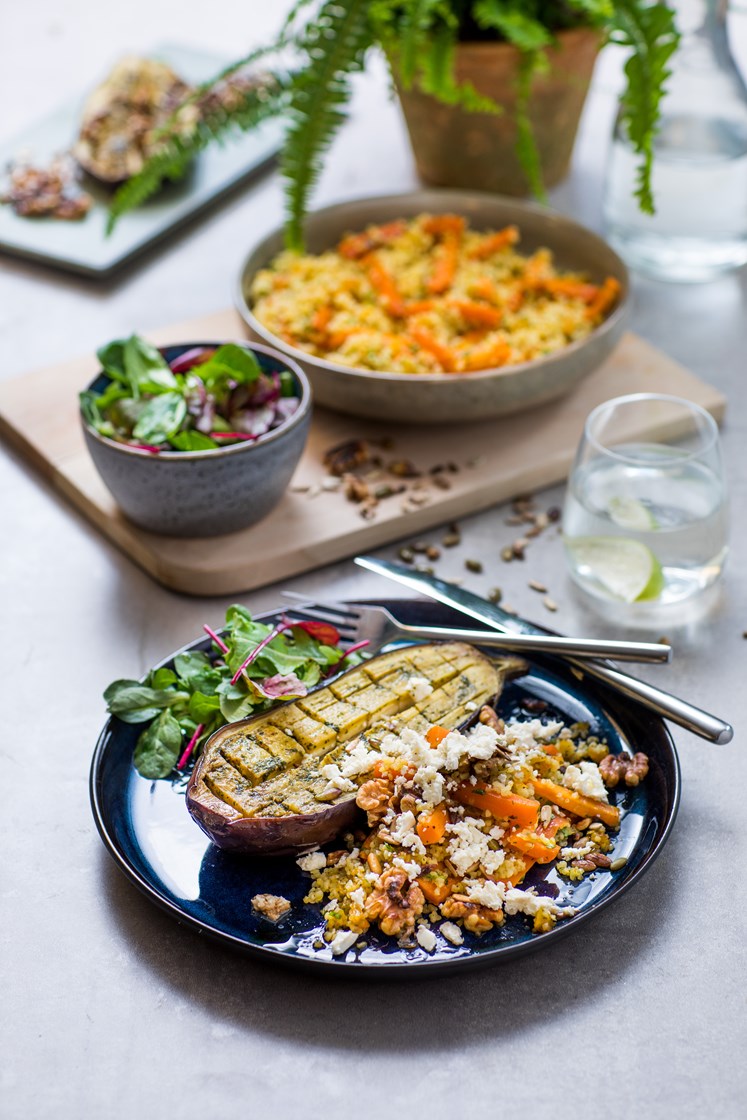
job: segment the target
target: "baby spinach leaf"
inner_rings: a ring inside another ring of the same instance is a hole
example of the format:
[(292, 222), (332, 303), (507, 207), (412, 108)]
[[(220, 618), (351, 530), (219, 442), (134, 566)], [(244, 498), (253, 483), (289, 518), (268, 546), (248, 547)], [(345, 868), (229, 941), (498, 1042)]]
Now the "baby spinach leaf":
[(187, 681), (201, 674), (207, 669), (212, 669), (212, 664), (210, 658), (204, 651), (196, 650), (190, 650), (177, 654), (174, 660), (174, 668), (177, 675)]
[(115, 340), (97, 350), (97, 357), (104, 371), (115, 380), (128, 384), (128, 379), (125, 369), (124, 349), (125, 345), (125, 340)]
[(166, 392), (152, 398), (143, 409), (133, 429), (133, 435), (136, 439), (155, 444), (165, 442), (176, 432), (186, 415), (186, 402), (179, 392)]
[(124, 679), (113, 682), (105, 691), (104, 696), (109, 711), (124, 721), (130, 723), (137, 723), (152, 719), (164, 708), (189, 700), (189, 694), (168, 688), (164, 689), (153, 688), (136, 681)]
[(199, 691), (195, 691), (190, 699), (188, 707), (188, 713), (190, 717), (198, 723), (207, 724), (216, 714), (220, 714), (221, 708), (220, 699), (216, 694), (208, 695)]
[(134, 765), (142, 776), (149, 779), (167, 778), (177, 762), (182, 742), (182, 730), (179, 723), (169, 711), (165, 709), (140, 736), (137, 742), (133, 758)]
[(194, 451), (214, 449), (220, 446), (216, 441), (204, 433), (193, 430), (185, 430), (177, 433), (169, 437), (169, 442), (176, 450), (183, 451)]
[(218, 348), (208, 361), (200, 365), (199, 374), (207, 389), (214, 393), (221, 390), (229, 380), (241, 384), (248, 384), (257, 380), (261, 374), (261, 368), (255, 354), (235, 344), (229, 343)]
[(153, 671), (149, 676), (148, 683), (153, 689), (167, 689), (171, 684), (176, 684), (178, 679), (176, 674), (173, 670), (166, 668), (161, 668)]
[(172, 391), (177, 388), (177, 381), (168, 364), (159, 351), (145, 340), (134, 334), (124, 343), (123, 355), (125, 372), (128, 380), (133, 389), (133, 396), (144, 392), (157, 393)]

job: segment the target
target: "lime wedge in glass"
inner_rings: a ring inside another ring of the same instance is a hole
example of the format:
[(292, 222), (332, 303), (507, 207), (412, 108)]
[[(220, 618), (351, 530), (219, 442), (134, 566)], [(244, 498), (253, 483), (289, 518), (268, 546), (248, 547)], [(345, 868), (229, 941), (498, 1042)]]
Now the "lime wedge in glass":
[(643, 543), (633, 539), (618, 537), (588, 537), (584, 538), (566, 538), (565, 543), (577, 568), (582, 572), (586, 572), (598, 581), (612, 597), (629, 603), (654, 600), (659, 597), (664, 586), (664, 578), (661, 566), (653, 552)]
[(624, 497), (614, 497), (608, 503), (607, 512), (611, 520), (620, 527), (631, 531), (653, 531), (659, 528), (659, 524), (648, 507), (637, 499)]

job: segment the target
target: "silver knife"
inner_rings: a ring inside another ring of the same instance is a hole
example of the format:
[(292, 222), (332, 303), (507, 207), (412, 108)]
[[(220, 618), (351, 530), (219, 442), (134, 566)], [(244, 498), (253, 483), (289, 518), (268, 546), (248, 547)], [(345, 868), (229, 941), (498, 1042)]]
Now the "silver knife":
[[(702, 738), (718, 744), (729, 743), (733, 737), (733, 729), (730, 724), (664, 691), (619, 671), (609, 662), (581, 662), (568, 658), (577, 676), (589, 675), (599, 679), (627, 697), (634, 700), (665, 718), (676, 723)], [(436, 577), (413, 571), (399, 564), (375, 558), (358, 556), (354, 561), (358, 565), (401, 584), (421, 594), (438, 601), (498, 631), (531, 634), (545, 633), (544, 629), (505, 611), (471, 592), (463, 590)]]

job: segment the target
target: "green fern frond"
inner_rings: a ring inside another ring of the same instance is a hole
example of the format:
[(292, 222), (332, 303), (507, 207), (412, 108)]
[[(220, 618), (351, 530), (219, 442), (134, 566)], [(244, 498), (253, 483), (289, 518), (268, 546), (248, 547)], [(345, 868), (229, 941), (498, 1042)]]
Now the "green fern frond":
[(611, 37), (614, 43), (633, 49), (625, 65), (627, 84), (621, 99), (621, 123), (634, 150), (641, 158), (636, 177), (636, 194), (641, 210), (651, 215), (655, 212), (651, 182), (654, 152), (654, 140), (657, 132), (661, 101), (670, 72), (666, 65), (679, 44), (679, 35), (675, 25), (673, 12), (663, 3), (648, 4), (643, 0), (617, 0)]
[(276, 76), (265, 85), (247, 91), (240, 104), (230, 110), (220, 110), (204, 116), (195, 126), (184, 132), (161, 130), (158, 149), (148, 159), (140, 172), (121, 186), (111, 200), (106, 233), (110, 233), (119, 218), (126, 212), (142, 205), (160, 188), (164, 180), (177, 180), (184, 175), (193, 159), (213, 142), (222, 142), (235, 132), (249, 130), (266, 119), (282, 114), (286, 107), (289, 82), (287, 77)]
[(541, 201), (546, 202), (547, 196), (544, 184), (541, 161), (529, 115), (529, 102), (533, 80), (536, 73), (546, 68), (547, 64), (543, 51), (531, 51), (523, 54), (520, 61), (517, 86), (516, 117), (517, 138), (516, 143), (516, 153), (532, 193)]
[(523, 52), (533, 52), (551, 44), (553, 36), (545, 25), (526, 11), (526, 4), (519, 0), (477, 0), (473, 7), (473, 15), (478, 26), (484, 30), (493, 30), (499, 32), (502, 37)]
[(286, 242), (290, 249), (300, 252), (303, 247), (303, 222), (310, 192), (321, 171), (322, 157), (345, 118), (345, 109), (350, 98), (350, 75), (362, 69), (366, 52), (373, 42), (367, 15), (368, 0), (329, 0), (322, 7), (313, 24), (307, 27), (305, 39), (300, 45), (307, 58), (306, 64), (296, 75), (291, 86), (289, 104), (290, 127), (287, 134), (281, 165), (286, 182), (287, 219)]

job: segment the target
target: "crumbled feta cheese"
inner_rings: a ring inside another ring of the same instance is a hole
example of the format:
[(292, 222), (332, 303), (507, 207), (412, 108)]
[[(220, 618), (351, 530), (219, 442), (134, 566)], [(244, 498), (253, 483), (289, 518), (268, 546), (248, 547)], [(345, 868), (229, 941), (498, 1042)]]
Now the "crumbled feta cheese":
[(438, 805), (444, 800), (444, 787), (445, 779), (433, 764), (419, 767), (414, 777), (414, 781), (420, 787), (422, 800), (429, 805)]
[(326, 867), (326, 855), (322, 852), (315, 850), (299, 857), (296, 861), (298, 866), (303, 870), (310, 872), (315, 870), (319, 870)]
[(410, 879), (414, 879), (421, 874), (422, 870), (421, 866), (417, 863), (413, 861), (407, 861), (398, 856), (392, 858), (392, 865), (404, 870)]
[(464, 706), (467, 711), (475, 711), (478, 706), (476, 702), (471, 700), (466, 702)]
[(456, 946), (462, 945), (464, 940), (462, 932), (459, 926), (451, 922), (443, 922), (440, 927), (440, 932), (444, 938), (452, 944)]
[(357, 788), (354, 782), (342, 775), (339, 765), (335, 763), (330, 763), (321, 767), (321, 773), (331, 786), (343, 792), (351, 792)]
[(381, 753), (371, 748), (365, 738), (359, 738), (348, 749), (340, 760), (339, 765), (339, 771), (344, 778), (351, 778), (367, 772), (383, 757)]
[(588, 760), (584, 760), (578, 765), (568, 765), (561, 779), (563, 785), (584, 795), (608, 802), (608, 795), (597, 764)]
[(483, 822), (474, 818), (466, 817), (461, 820), (447, 825), (446, 830), (448, 837), (447, 845), (450, 860), (459, 874), (463, 875), (476, 864), (480, 865), (487, 874), (492, 874), (504, 862), (504, 852), (494, 851), (489, 847), (490, 836), (483, 831)]
[(337, 956), (345, 953), (355, 943), (359, 936), (359, 934), (349, 930), (340, 930), (335, 935), (329, 945), (333, 955)]
[(510, 915), (520, 913), (530, 916), (535, 916), (540, 909), (544, 909), (557, 916), (571, 916), (577, 911), (572, 907), (561, 907), (551, 899), (537, 894), (531, 890), (522, 890), (518, 888), (510, 888), (505, 891), (504, 908), (506, 913)]
[(433, 684), (426, 677), (420, 676), (412, 676), (409, 682), (413, 699), (417, 702), (423, 700), (433, 692)]
[(470, 900), (493, 910), (498, 910), (502, 908), (506, 889), (504, 884), (490, 881), (483, 881), (474, 880), (466, 883), (465, 888)]
[(581, 859), (595, 850), (594, 844), (590, 842), (579, 847), (566, 847), (560, 850), (560, 858), (567, 860), (570, 859)]
[(362, 909), (365, 904), (365, 893), (364, 888), (361, 886), (350, 892), (349, 898)]
[(409, 810), (396, 816), (389, 829), (392, 840), (398, 845), (418, 852), (423, 853), (425, 848), (416, 831), (416, 819), (413, 813)]
[(436, 946), (436, 937), (432, 930), (424, 925), (420, 925), (416, 932), (416, 939), (422, 948), (431, 953)]

